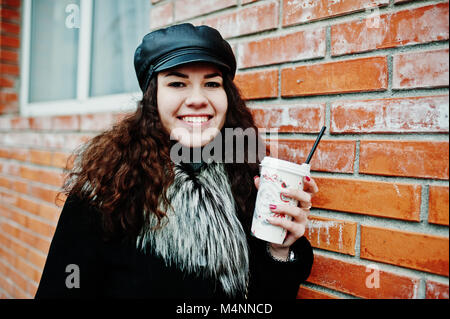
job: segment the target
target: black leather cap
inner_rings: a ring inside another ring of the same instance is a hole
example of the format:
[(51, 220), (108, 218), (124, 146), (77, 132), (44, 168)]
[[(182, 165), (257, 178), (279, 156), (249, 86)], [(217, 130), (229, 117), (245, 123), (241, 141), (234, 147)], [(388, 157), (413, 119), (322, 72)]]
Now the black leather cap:
[(151, 32), (144, 36), (141, 44), (137, 47), (134, 57), (134, 66), (141, 90), (145, 92), (152, 76), (161, 71), (177, 66), (193, 62), (208, 62), (213, 63), (220, 67), (223, 71), (228, 72), (233, 79), (236, 71), (236, 60), (230, 45), (225, 41), (217, 30), (208, 26), (194, 26), (188, 23), (184, 23)]

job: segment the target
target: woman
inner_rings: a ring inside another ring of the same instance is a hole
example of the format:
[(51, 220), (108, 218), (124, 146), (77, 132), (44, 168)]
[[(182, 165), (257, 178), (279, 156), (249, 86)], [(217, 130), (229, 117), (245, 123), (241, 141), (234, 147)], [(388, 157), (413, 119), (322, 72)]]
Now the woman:
[[(236, 61), (230, 46), (215, 29), (206, 26), (196, 27), (190, 24), (181, 24), (147, 34), (135, 52), (135, 68), (143, 96), (135, 113), (93, 139), (76, 155), (75, 164), (64, 185), (67, 197), (48, 255), (36, 298), (69, 297), (203, 298), (286, 297), (295, 298), (299, 285), (309, 275), (313, 260), (312, 247), (303, 236), (312, 195), (319, 190), (312, 179), (305, 181), (305, 190), (291, 190), (291, 197), (299, 200), (301, 207), (277, 207), (272, 211), (292, 215), (292, 221), (277, 219), (271, 223), (286, 228), (289, 234), (282, 245), (270, 244), (250, 236), (250, 226), (259, 182), (257, 161), (250, 161), (256, 151), (249, 147), (250, 137), (239, 133), (246, 129), (256, 129), (252, 117), (233, 82), (236, 69)], [(233, 138), (233, 144), (218, 143), (228, 129), (241, 129)], [(190, 154), (181, 161), (175, 160), (182, 151)], [(237, 145), (237, 138), (246, 140), (242, 150)], [(196, 152), (202, 154), (200, 161), (191, 159)], [(233, 160), (242, 155), (243, 161), (229, 161), (231, 150)]]

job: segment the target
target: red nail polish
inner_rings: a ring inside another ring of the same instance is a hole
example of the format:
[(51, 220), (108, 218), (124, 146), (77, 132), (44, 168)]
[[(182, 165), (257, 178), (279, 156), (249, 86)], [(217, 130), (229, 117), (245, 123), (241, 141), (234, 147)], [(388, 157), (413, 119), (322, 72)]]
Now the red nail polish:
[(255, 177), (254, 175), (254, 179), (255, 181), (257, 177), (258, 178), (257, 174)]
[(310, 178), (307, 176), (305, 177), (308, 182), (310, 181)]
[(270, 204), (269, 207), (271, 210), (276, 209), (276, 205)]

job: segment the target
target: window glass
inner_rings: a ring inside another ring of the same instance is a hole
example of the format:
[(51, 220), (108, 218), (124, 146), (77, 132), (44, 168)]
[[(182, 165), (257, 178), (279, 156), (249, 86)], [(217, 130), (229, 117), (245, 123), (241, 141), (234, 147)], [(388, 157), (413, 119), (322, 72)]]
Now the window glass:
[(90, 96), (98, 96), (112, 94), (131, 92), (136, 92), (140, 91), (135, 74), (133, 60), (135, 50), (145, 34), (149, 32), (149, 23), (150, 1), (146, 0), (125, 1), (123, 0), (94, 0), (93, 21), (91, 67)]
[(37, 1), (32, 1), (31, 26), (30, 60), (29, 89), (28, 102), (36, 102), (69, 99), (76, 99), (77, 67), (79, 28), (70, 28), (66, 26), (66, 19), (68, 15), (65, 8), (70, 4), (79, 6), (79, 0), (39, 0)]

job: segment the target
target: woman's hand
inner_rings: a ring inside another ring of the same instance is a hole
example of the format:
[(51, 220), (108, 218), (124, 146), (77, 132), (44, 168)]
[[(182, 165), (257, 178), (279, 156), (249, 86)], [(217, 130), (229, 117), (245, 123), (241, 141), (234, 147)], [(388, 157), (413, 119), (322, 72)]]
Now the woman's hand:
[[(303, 190), (299, 189), (291, 188), (284, 189), (282, 194), (286, 197), (292, 198), (298, 200), (298, 206), (294, 206), (287, 204), (272, 204), (275, 206), (271, 206), (271, 211), (274, 213), (285, 214), (291, 216), (293, 220), (289, 220), (286, 218), (279, 218), (273, 217), (267, 220), (272, 224), (287, 229), (287, 235), (283, 244), (270, 243), (270, 251), (273, 256), (284, 260), (287, 259), (289, 252), (289, 247), (297, 240), (304, 235), (308, 219), (312, 198), (318, 191), (317, 185), (313, 179), (309, 177), (304, 177)], [(259, 177), (256, 175), (254, 179), (256, 188), (259, 189)]]

